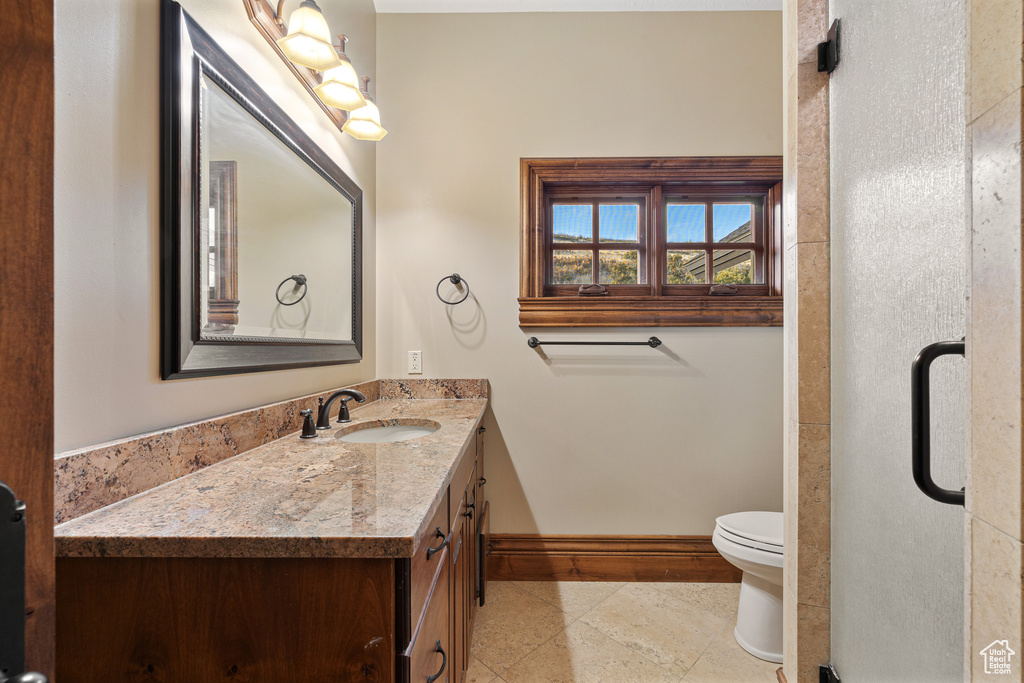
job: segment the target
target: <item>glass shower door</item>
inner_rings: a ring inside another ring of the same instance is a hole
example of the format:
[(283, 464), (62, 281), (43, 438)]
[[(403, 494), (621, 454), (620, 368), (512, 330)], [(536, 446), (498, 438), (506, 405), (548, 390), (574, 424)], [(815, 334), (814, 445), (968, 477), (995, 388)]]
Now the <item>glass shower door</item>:
[[(911, 465), (911, 362), (922, 348), (937, 341), (960, 340), (965, 334), (967, 171), (965, 129), (965, 0), (831, 0), (831, 16), (842, 21), (841, 63), (830, 78), (832, 337), (832, 659), (844, 683), (937, 682), (963, 680), (963, 622), (964, 508), (933, 502), (915, 486)], [(937, 359), (931, 369), (932, 473), (939, 486), (957, 491), (964, 485), (966, 441), (966, 394), (964, 358), (954, 355)]]

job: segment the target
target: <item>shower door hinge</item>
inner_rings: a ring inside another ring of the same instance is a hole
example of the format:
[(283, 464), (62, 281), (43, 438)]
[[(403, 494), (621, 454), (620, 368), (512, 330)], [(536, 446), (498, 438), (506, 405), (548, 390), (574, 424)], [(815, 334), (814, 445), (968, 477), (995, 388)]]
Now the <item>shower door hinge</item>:
[(841, 683), (840, 678), (833, 664), (829, 663), (829, 664), (819, 666), (819, 683)]
[(834, 71), (840, 61), (840, 20), (836, 19), (831, 26), (828, 32), (826, 42), (819, 43), (817, 47), (818, 53), (818, 72), (826, 72), (830, 74)]

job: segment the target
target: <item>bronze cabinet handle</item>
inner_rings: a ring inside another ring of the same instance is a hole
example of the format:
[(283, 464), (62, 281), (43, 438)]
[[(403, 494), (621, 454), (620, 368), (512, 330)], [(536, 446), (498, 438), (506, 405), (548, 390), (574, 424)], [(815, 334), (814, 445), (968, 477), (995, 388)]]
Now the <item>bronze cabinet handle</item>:
[(443, 539), (442, 543), (435, 548), (431, 547), (428, 547), (427, 552), (427, 559), (429, 560), (436, 553), (442, 550), (449, 542), (449, 538), (441, 531), (440, 527), (437, 527), (435, 536)]
[(432, 683), (438, 679), (444, 672), (447, 664), (447, 656), (443, 649), (439, 640), (436, 641), (435, 652), (438, 652), (442, 654), (443, 660), (441, 667), (436, 674), (427, 677), (427, 683)]

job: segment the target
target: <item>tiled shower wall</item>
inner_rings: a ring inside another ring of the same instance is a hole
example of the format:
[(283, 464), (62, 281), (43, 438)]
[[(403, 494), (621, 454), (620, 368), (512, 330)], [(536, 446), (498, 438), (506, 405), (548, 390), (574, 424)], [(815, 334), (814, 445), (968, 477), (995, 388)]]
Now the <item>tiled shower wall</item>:
[[(1024, 570), (1024, 469), (1021, 455), (1024, 438), (1022, 336), (1022, 216), (1022, 127), (1024, 123), (1024, 6), (1018, 1), (972, 0), (968, 1), (968, 136), (971, 147), (972, 222), (971, 289), (968, 313), (968, 359), (971, 382), (971, 467), (966, 512), (972, 546), (965, 577), (969, 626), (965, 656), (964, 681), (984, 676), (980, 650), (996, 639), (1008, 639), (1014, 651), (1021, 652), (1023, 615), (1021, 575)], [(817, 665), (829, 659), (830, 628), (829, 375), (829, 314), (828, 81), (816, 71), (816, 46), (828, 30), (828, 0), (787, 0), (784, 6), (786, 101), (786, 201), (787, 375), (786, 516), (785, 672), (789, 681), (817, 681)]]
[[(1022, 134), (1024, 8), (1019, 0), (970, 0), (968, 20), (969, 60), (969, 101), (967, 129), (971, 147), (972, 197), (971, 292), (968, 310), (968, 359), (971, 381), (971, 476), (966, 504), (971, 546), (965, 579), (970, 629), (965, 658), (965, 681), (986, 679), (981, 650), (996, 640), (1007, 640), (1015, 653), (1023, 652), (1021, 576), (1024, 570), (1022, 496), (1022, 378), (1022, 195)], [(1021, 680), (1021, 659), (1011, 658), (1012, 673), (1006, 680)]]
[(828, 28), (828, 0), (787, 0), (784, 6), (785, 84), (785, 160), (784, 179), (786, 423), (784, 511), (786, 515), (784, 585), (784, 670), (789, 683), (818, 681), (818, 665), (829, 660), (830, 632), (830, 419), (830, 266), (828, 76), (817, 72), (817, 43), (825, 39)]

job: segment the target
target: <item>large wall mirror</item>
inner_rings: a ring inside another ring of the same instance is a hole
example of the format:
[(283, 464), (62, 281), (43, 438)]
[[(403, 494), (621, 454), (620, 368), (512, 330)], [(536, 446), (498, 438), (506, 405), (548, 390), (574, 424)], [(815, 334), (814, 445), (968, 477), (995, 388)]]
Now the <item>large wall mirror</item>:
[(162, 150), (162, 377), (166, 379), (354, 362), (361, 359), (361, 190), (173, 0), (163, 0), (161, 62)]

